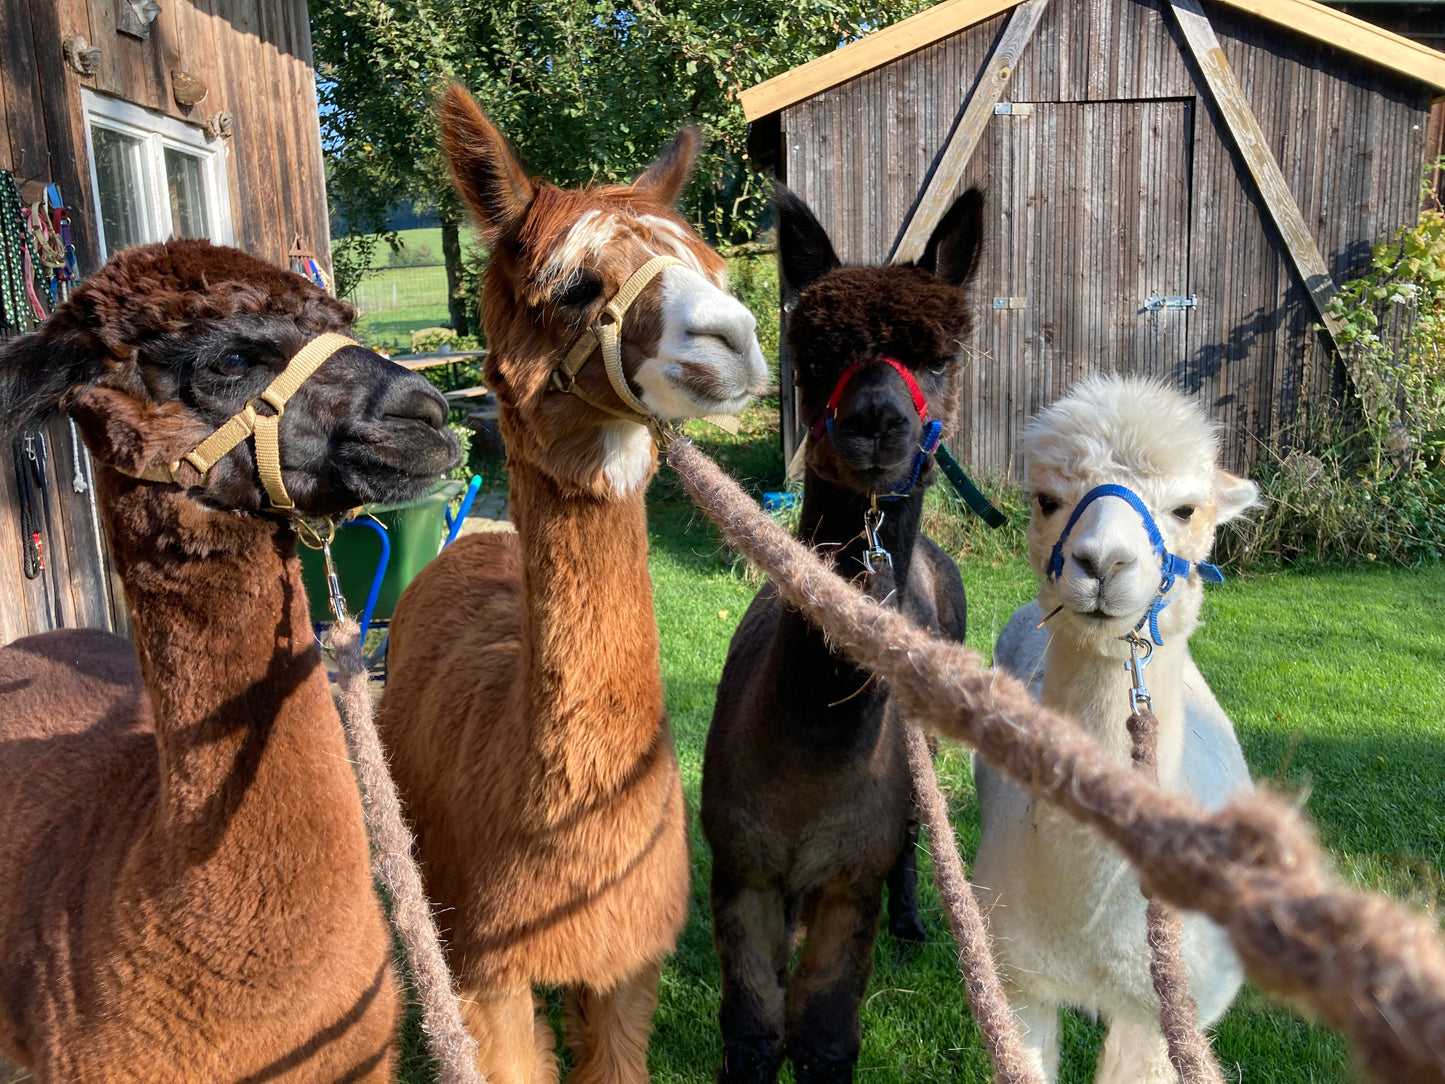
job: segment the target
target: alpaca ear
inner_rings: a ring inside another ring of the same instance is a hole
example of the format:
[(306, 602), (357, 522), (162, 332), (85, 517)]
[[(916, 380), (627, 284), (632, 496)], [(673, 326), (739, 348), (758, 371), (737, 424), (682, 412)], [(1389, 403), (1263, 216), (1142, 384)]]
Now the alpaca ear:
[(80, 331), (59, 327), (65, 318), (57, 313), (41, 330), (0, 345), (0, 447), (8, 448), (11, 440), (24, 429), (43, 421), (58, 409), (61, 398), (70, 387), (85, 380), (94, 361), (104, 353), (99, 344)]
[(643, 173), (631, 184), (633, 190), (649, 194), (661, 204), (671, 207), (676, 203), (691, 173), (694, 160), (700, 146), (700, 133), (696, 127), (683, 127), (669, 145)]
[(1259, 501), (1259, 489), (1253, 481), (1238, 477), (1222, 470), (1215, 470), (1213, 482), (1213, 492), (1218, 511), (1217, 522), (1221, 524), (1238, 517)]
[(111, 387), (84, 385), (66, 394), (62, 407), (76, 424), (96, 458), (131, 474), (137, 474), (152, 466), (171, 462), (187, 452), (212, 431), (177, 403), (156, 405)]
[(444, 93), (438, 107), (443, 149), (450, 164), (456, 188), (473, 215), (487, 245), (492, 246), (521, 219), (535, 195), (535, 186), (499, 131), (488, 119), (472, 97), (458, 85), (451, 85)]
[(941, 280), (955, 286), (963, 286), (976, 269), (982, 238), (983, 195), (979, 188), (971, 188), (959, 196), (935, 228), (923, 253), (918, 262), (918, 266), (933, 273)]
[(805, 202), (782, 183), (774, 187), (773, 199), (777, 220), (777, 240), (781, 270), (787, 286), (794, 292), (799, 292), (841, 264), (825, 231)]

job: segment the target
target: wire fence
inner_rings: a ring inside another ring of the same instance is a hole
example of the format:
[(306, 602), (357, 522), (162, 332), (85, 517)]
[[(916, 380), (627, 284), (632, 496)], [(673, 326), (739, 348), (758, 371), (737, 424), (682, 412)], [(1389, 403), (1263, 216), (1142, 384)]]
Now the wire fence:
[(442, 265), (401, 268), (390, 267), (368, 271), (347, 300), (357, 309), (360, 315), (394, 309), (440, 304), (445, 305), (447, 298), (446, 272)]

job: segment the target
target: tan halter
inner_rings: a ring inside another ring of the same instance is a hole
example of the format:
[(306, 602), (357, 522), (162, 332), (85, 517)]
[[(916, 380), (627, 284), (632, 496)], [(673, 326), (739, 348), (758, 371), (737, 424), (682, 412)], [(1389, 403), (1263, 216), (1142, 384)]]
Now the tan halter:
[[(682, 260), (668, 256), (656, 256), (634, 271), (593, 322), (585, 327), (559, 367), (552, 374), (551, 382), (554, 389), (575, 395), (595, 408), (618, 417), (647, 424), (661, 423), (633, 392), (622, 370), (621, 331), (624, 314), (650, 282), (668, 266), (684, 264)], [(601, 348), (605, 370), (614, 392), (630, 410), (620, 411), (589, 396), (577, 385), (576, 375), (597, 347)]]
[[(279, 446), (279, 423), (287, 402), (307, 378), (338, 350), (348, 345), (361, 345), (349, 337), (335, 333), (324, 333), (311, 340), (289, 360), (287, 365), (265, 390), (186, 455), (168, 465), (149, 468), (137, 476), (150, 481), (181, 483), (177, 473), (184, 462), (198, 471), (201, 482), (216, 462), (253, 434), (259, 474), (274, 509), (288, 511), (296, 508), (282, 482)], [(255, 405), (263, 400), (274, 410), (274, 414), (258, 414)]]

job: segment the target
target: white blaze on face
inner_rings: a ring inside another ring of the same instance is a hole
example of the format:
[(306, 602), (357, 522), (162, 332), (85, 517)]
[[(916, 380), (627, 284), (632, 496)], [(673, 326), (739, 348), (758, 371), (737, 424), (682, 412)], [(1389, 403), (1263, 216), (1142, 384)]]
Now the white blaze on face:
[(685, 266), (671, 266), (662, 273), (662, 330), (655, 357), (644, 362), (631, 377), (644, 403), (662, 418), (675, 420), (707, 414), (735, 414), (766, 383), (767, 367), (756, 339), (756, 320), (746, 307), (697, 271)]

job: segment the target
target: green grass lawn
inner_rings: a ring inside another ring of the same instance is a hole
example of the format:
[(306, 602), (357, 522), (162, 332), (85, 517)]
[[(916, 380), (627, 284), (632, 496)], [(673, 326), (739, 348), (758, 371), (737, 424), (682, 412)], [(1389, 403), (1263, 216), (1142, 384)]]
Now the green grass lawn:
[[(1383, 891), (1438, 912), (1445, 861), (1445, 638), (1445, 565), (1418, 570), (1372, 567), (1359, 570), (1291, 571), (1237, 578), (1209, 590), (1204, 625), (1191, 641), (1195, 656), (1236, 726), (1254, 776), (1295, 796), (1311, 814), (1345, 878), (1362, 887)], [(667, 698), (692, 814), (694, 891), (690, 921), (665, 975), (650, 1062), (657, 1081), (711, 1081), (722, 1057), (716, 1018), (720, 988), (708, 917), (709, 856), (696, 821), (703, 745), (727, 644), (756, 588), (664, 468), (650, 495), (651, 556)], [(988, 1064), (958, 981), (955, 949), (947, 934), (924, 854), (922, 899), (930, 943), (907, 953), (882, 933), (875, 954), (876, 968), (863, 1011), (864, 1044), (857, 1077), (862, 1081), (986, 1081)], [(1228, 1078), (1252, 1082), (1359, 1080), (1344, 1040), (1248, 986), (1216, 1029), (1215, 1049)], [(1024, 559), (997, 552), (997, 542), (982, 538), (960, 564), (970, 597), (969, 642), (986, 653), (1010, 612), (1034, 594), (1035, 580)], [(710, 450), (756, 493), (777, 487), (782, 467), (767, 432), (735, 440), (705, 438)], [(944, 744), (937, 765), (966, 858), (977, 847), (978, 809), (964, 749)], [(1075, 1017), (1067, 1022), (1063, 1081), (1091, 1080), (1101, 1032), (1095, 1023)]]
[[(1235, 577), (1208, 589), (1203, 626), (1191, 641), (1194, 655), (1235, 724), (1254, 776), (1296, 798), (1310, 814), (1344, 877), (1363, 888), (1384, 891), (1439, 914), (1445, 855), (1445, 630), (1445, 564), (1418, 569), (1299, 570)], [(702, 752), (717, 682), (731, 635), (756, 589), (757, 580), (724, 546), (664, 466), (649, 493), (650, 553), (668, 708), (682, 767), (692, 831), (693, 896), (688, 924), (663, 976), (650, 1061), (655, 1081), (700, 1084), (713, 1079), (722, 1057), (718, 1029), (719, 977), (711, 940), (707, 889), (711, 861), (697, 822)], [(956, 949), (946, 933), (926, 853), (920, 856), (921, 900), (929, 941), (907, 952), (881, 933), (864, 1011), (859, 1081), (988, 1081), (988, 1064), (957, 974)], [(1214, 1047), (1228, 1079), (1259, 1083), (1358, 1081), (1345, 1040), (1247, 985), (1215, 1030)], [(1016, 528), (991, 534), (976, 520), (948, 532), (970, 595), (969, 642), (986, 654), (1005, 620), (1036, 588)], [(755, 494), (780, 487), (782, 465), (768, 411), (750, 410), (736, 439), (697, 426), (700, 443)], [(937, 765), (966, 861), (979, 844), (979, 818), (966, 749), (944, 742)], [(1090, 1081), (1101, 1038), (1100, 1026), (1080, 1016), (1066, 1017), (1063, 1082)], [(405, 1080), (429, 1079), (414, 1070)]]

